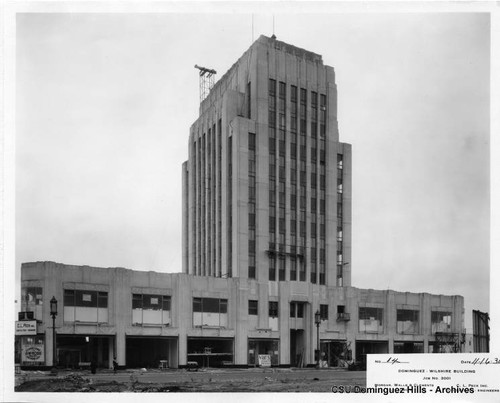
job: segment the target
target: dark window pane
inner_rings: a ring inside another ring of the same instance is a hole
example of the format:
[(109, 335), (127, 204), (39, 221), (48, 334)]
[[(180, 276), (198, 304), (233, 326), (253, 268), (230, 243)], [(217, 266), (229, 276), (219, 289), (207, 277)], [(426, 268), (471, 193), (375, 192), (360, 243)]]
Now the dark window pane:
[(328, 305), (321, 304), (320, 307), (320, 314), (321, 320), (328, 320)]
[(73, 290), (64, 290), (64, 306), (75, 306), (75, 291)]
[(206, 312), (219, 313), (219, 299), (217, 298), (203, 298), (203, 312)]
[(270, 301), (269, 304), (269, 317), (278, 317), (278, 302), (276, 301)]
[(202, 312), (202, 299), (200, 298), (193, 298), (193, 312)]
[(220, 313), (227, 313), (227, 299), (220, 299)]
[(249, 300), (249, 309), (248, 314), (251, 315), (258, 315), (258, 301), (256, 300)]
[(85, 307), (97, 307), (97, 292), (95, 291), (85, 291), (77, 290), (75, 291), (76, 297), (76, 306)]
[(107, 308), (108, 306), (108, 293), (106, 292), (98, 292), (98, 307), (101, 308)]
[(303, 318), (304, 314), (304, 304), (302, 303), (297, 303), (297, 318)]
[(255, 279), (256, 277), (256, 270), (255, 266), (249, 266), (248, 273), (249, 278), (251, 279)]
[(169, 296), (163, 296), (163, 300), (162, 309), (165, 311), (170, 311), (171, 307), (171, 297)]

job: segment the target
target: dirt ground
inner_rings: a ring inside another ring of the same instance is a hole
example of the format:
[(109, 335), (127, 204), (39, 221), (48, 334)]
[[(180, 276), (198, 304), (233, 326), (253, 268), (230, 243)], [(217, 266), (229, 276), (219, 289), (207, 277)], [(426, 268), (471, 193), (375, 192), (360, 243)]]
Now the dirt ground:
[(168, 392), (330, 392), (333, 385), (356, 385), (365, 386), (365, 373), (344, 371), (318, 374), (310, 370), (305, 377), (303, 373), (286, 372), (274, 372), (255, 374), (246, 377), (244, 372), (222, 374), (214, 373), (198, 374), (194, 375), (186, 374), (181, 378), (169, 380), (158, 380), (153, 376), (149, 379), (140, 374), (132, 373), (119, 379), (112, 379), (112, 377), (99, 377), (95, 378), (83, 375), (75, 374), (55, 377), (47, 376), (40, 379), (20, 379), (15, 389), (16, 392)]

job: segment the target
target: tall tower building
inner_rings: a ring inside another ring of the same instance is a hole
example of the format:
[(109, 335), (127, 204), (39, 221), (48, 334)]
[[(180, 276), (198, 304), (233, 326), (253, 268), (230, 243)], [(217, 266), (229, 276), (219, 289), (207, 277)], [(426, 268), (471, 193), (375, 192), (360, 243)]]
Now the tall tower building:
[[(51, 366), (56, 363), (74, 366), (97, 359), (98, 366), (111, 368), (114, 355), (120, 366), (137, 367), (169, 366), (179, 368), (195, 365), (254, 367), (265, 359), (275, 366), (296, 366), (345, 367), (353, 361), (365, 362), (368, 353), (412, 353), (460, 351), (463, 331), (463, 297), (355, 288), (351, 284), (351, 145), (339, 142), (337, 115), (337, 91), (333, 67), (323, 65), (322, 56), (262, 35), (208, 92), (209, 86), (201, 85), (200, 116), (190, 128), (189, 159), (183, 165), (183, 273), (163, 273), (67, 265), (51, 262), (24, 263), (21, 272), (23, 311), (17, 328), (25, 329), (22, 319), (36, 318), (37, 335), (22, 333), (17, 336), (17, 359), (21, 364)], [(53, 339), (51, 311), (51, 296), (63, 305), (56, 320), (57, 338)], [(213, 70), (200, 68), (202, 74), (216, 74)]]
[(189, 140), (189, 159), (183, 165), (183, 272), (199, 276), (251, 278), (259, 283), (289, 281), (331, 286), (351, 286), (351, 145), (339, 142), (337, 114), (337, 91), (334, 68), (324, 65), (321, 55), (261, 35), (219, 81), (215, 84), (201, 104), (199, 117), (191, 126)]

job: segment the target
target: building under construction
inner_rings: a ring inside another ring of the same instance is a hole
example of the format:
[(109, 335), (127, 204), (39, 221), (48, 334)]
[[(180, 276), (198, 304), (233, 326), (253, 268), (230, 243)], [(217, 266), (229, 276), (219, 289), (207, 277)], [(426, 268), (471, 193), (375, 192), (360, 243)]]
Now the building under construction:
[(251, 366), (259, 364), (259, 356), (267, 356), (273, 366), (301, 366), (319, 364), (323, 366), (345, 366), (347, 362), (361, 361), (370, 353), (452, 352), (460, 350), (463, 328), (463, 297), (359, 289), (351, 285), (352, 173), (351, 145), (340, 141), (337, 117), (337, 91), (334, 68), (324, 65), (320, 55), (262, 35), (215, 84), (215, 70), (197, 66), (200, 77), (200, 114), (189, 130), (189, 158), (183, 165), (183, 273), (172, 274), (134, 271), (121, 268), (99, 268), (71, 266), (49, 262), (25, 263), (22, 267), (22, 292), (34, 296), (23, 310), (35, 310), (37, 317), (37, 334), (23, 344), (38, 343), (44, 345), (44, 365), (52, 365), (52, 341), (48, 301), (53, 295), (60, 302), (61, 310), (56, 319), (58, 364), (72, 366), (92, 360), (109, 367), (115, 355), (120, 366), (154, 366), (167, 363), (173, 368), (195, 363), (200, 366)]

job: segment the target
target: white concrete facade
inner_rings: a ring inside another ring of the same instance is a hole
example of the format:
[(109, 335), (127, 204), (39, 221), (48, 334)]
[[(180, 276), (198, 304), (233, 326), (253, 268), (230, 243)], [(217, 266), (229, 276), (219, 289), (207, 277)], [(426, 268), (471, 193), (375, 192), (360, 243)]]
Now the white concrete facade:
[[(317, 347), (317, 337), (314, 314), (322, 305), (328, 308), (319, 328), (322, 350), (326, 351), (328, 343), (345, 343), (353, 359), (373, 350), (391, 353), (402, 343), (419, 345), (426, 353), (437, 341), (436, 331), (460, 334), (463, 328), (463, 297), (357, 289), (353, 287), (338, 287), (322, 286), (304, 282), (285, 282), (262, 284), (255, 280), (236, 278), (221, 279), (208, 276), (194, 276), (181, 273), (172, 274), (136, 271), (120, 268), (98, 268), (86, 266), (73, 266), (50, 262), (39, 262), (22, 264), (22, 290), (36, 287), (40, 295), (38, 333), (44, 341), (45, 365), (52, 366), (52, 322), (49, 302), (53, 295), (58, 301), (58, 315), (56, 319), (59, 365), (64, 366), (62, 349), (77, 350), (83, 347), (69, 347), (77, 336), (105, 340), (95, 344), (93, 353), (101, 366), (110, 367), (115, 355), (120, 366), (134, 366), (131, 346), (151, 355), (142, 366), (154, 366), (161, 360), (168, 360), (170, 367), (181, 367), (194, 359), (201, 348), (197, 340), (229, 354), (219, 361), (214, 355), (212, 365), (228, 364), (239, 366), (255, 365), (250, 351), (255, 343), (265, 346), (272, 342), (279, 349), (272, 364), (285, 366), (297, 364), (294, 355), (302, 352), (303, 365), (315, 364), (314, 351)], [(90, 318), (77, 321), (63, 313), (67, 307), (68, 290), (94, 291), (106, 294), (106, 319), (99, 322)], [(168, 323), (134, 323), (133, 295), (169, 296)], [(200, 298), (227, 301), (227, 308), (219, 316), (218, 323), (214, 322), (215, 314), (208, 312), (203, 322), (199, 322), (193, 301)], [(415, 310), (418, 314), (413, 327), (397, 319), (401, 310)], [(380, 318), (361, 319), (367, 309), (380, 309)], [(446, 319), (440, 323), (432, 323), (433, 312), (444, 312)], [(278, 311), (276, 319), (270, 316), (270, 302), (278, 302)], [(249, 314), (249, 301), (258, 301), (256, 314)], [(298, 315), (292, 304), (301, 304), (302, 315)], [(156, 341), (160, 347), (152, 348), (148, 340)], [(105, 354), (95, 352), (99, 347)], [(337, 312), (341, 306), (342, 314)], [(219, 339), (224, 343), (217, 345)]]

